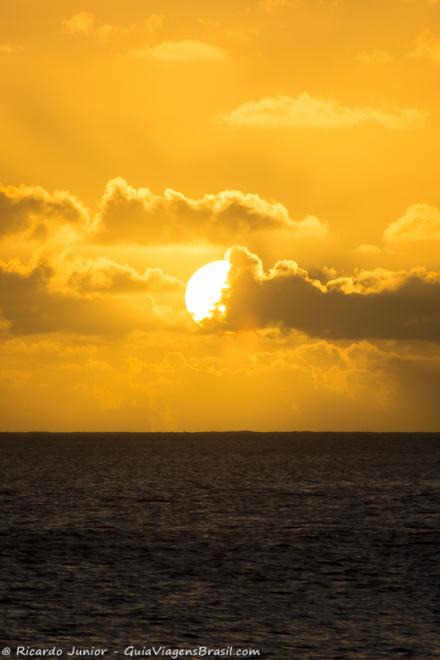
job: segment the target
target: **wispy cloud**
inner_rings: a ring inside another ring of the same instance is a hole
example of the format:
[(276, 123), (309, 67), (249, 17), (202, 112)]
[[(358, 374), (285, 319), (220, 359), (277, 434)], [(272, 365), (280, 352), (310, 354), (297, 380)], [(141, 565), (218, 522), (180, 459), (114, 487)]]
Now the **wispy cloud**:
[(307, 93), (303, 93), (296, 97), (286, 96), (265, 97), (257, 101), (246, 102), (235, 109), (221, 116), (222, 120), (231, 126), (270, 127), (304, 127), (328, 129), (332, 129), (370, 124), (380, 125), (386, 128), (398, 130), (420, 128), (426, 123), (426, 113), (416, 108), (402, 108), (394, 107), (386, 109), (367, 106), (361, 107), (343, 105), (339, 100), (330, 98), (314, 97)]
[(1, 43), (0, 46), (0, 56), (7, 56), (12, 55), (18, 53), (22, 51), (22, 47), (6, 43)]
[(71, 35), (78, 36), (92, 37), (102, 42), (109, 42), (142, 33), (155, 34), (162, 26), (165, 20), (165, 15), (161, 14), (151, 14), (140, 23), (120, 24), (98, 23), (95, 16), (92, 12), (83, 11), (74, 14), (70, 17), (62, 22), (63, 31)]
[(430, 60), (437, 63), (440, 63), (440, 38), (436, 37), (430, 30), (421, 33), (415, 40), (409, 53), (409, 58), (417, 60)]
[(378, 49), (372, 50), (363, 50), (357, 54), (356, 59), (361, 62), (369, 64), (369, 63), (373, 63), (384, 64), (392, 62), (395, 60), (394, 56), (386, 50)]
[(165, 41), (156, 46), (152, 47), (148, 46), (134, 51), (134, 54), (140, 57), (150, 58), (163, 61), (190, 62), (200, 60), (212, 60), (221, 61), (227, 59), (227, 53), (222, 49), (214, 45), (202, 41), (192, 40), (183, 40), (179, 41)]
[(62, 26), (65, 32), (70, 34), (89, 35), (94, 31), (95, 21), (94, 13), (83, 11), (74, 14), (70, 17), (62, 22)]
[(287, 6), (290, 4), (290, 0), (261, 0), (260, 5), (261, 8), (268, 13), (272, 13), (277, 10)]

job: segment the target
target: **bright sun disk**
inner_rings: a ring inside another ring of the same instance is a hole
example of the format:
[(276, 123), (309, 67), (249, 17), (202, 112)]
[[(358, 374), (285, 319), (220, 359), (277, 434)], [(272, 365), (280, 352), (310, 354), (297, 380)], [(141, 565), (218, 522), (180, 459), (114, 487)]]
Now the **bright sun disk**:
[(225, 260), (219, 260), (207, 264), (195, 272), (189, 280), (186, 288), (185, 301), (187, 309), (195, 321), (199, 322), (213, 315), (213, 313), (217, 308), (220, 312), (225, 311), (218, 304), (221, 299), (223, 291), (227, 285), (228, 274), (231, 266), (230, 262)]

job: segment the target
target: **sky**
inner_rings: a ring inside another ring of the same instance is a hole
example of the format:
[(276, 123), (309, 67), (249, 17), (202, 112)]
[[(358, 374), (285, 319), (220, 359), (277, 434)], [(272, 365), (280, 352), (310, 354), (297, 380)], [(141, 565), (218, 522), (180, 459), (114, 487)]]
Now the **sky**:
[[(440, 0), (214, 0), (183, 3), (176, 0), (2, 0), (0, 14), (0, 430), (134, 431), (279, 430), (440, 431), (440, 349)], [(224, 259), (231, 264), (219, 310), (197, 324), (185, 308), (185, 287), (192, 274), (207, 263)]]

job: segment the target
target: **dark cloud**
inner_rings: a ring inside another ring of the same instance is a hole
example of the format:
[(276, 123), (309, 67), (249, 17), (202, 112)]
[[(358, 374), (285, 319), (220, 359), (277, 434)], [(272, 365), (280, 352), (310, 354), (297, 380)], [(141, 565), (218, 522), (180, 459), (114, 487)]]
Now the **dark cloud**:
[(325, 283), (310, 277), (309, 273), (290, 261), (279, 261), (268, 273), (264, 273), (260, 259), (245, 248), (235, 247), (228, 254), (232, 264), (230, 275), (230, 289), (225, 293), (226, 313), (225, 323), (233, 328), (276, 326), (303, 331), (312, 336), (337, 339), (385, 338), (440, 341), (440, 279), (438, 274), (428, 272), (424, 269), (394, 272), (379, 269), (371, 272), (360, 272), (351, 277), (334, 278)]

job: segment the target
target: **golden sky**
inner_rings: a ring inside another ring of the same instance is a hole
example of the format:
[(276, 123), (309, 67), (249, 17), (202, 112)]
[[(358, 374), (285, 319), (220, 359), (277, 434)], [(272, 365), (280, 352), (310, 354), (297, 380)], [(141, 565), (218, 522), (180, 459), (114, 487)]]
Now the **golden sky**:
[[(174, 0), (3, 0), (0, 6), (0, 411), (1, 429), (6, 430), (439, 430), (440, 352), (440, 0), (214, 0), (185, 3)], [(224, 258), (231, 263), (221, 311), (198, 325), (185, 308), (185, 283), (204, 264)]]

